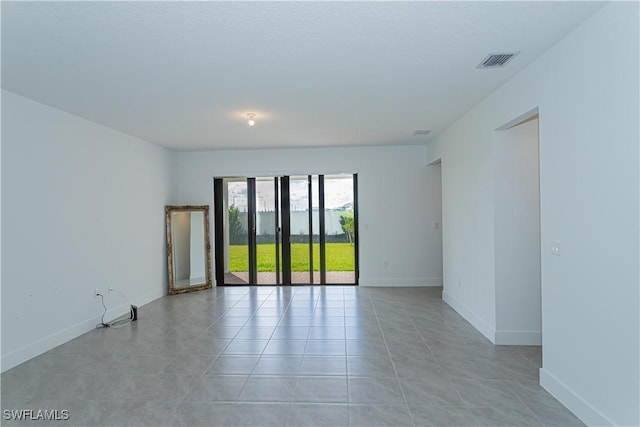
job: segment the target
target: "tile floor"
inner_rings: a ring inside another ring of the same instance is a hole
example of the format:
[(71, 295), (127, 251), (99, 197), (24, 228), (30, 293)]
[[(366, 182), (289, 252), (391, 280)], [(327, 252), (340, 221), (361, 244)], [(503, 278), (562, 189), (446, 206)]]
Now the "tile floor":
[[(344, 285), (356, 283), (354, 271), (326, 271), (325, 283), (333, 285)], [(235, 272), (233, 273), (225, 273), (223, 282), (227, 285), (249, 285), (249, 272)], [(277, 276), (275, 272), (257, 272), (257, 285), (278, 285)], [(310, 272), (291, 272), (291, 283), (295, 285), (309, 283), (310, 279)], [(319, 271), (313, 271), (313, 283), (320, 283), (321, 280)]]
[[(441, 288), (314, 287), (227, 287), (159, 299), (139, 309), (140, 320), (124, 328), (94, 330), (2, 374), (2, 409), (68, 409), (70, 420), (51, 422), (56, 426), (348, 426), (574, 426), (583, 424), (538, 385), (538, 369), (541, 363), (540, 347), (495, 347), (441, 300)], [(3, 425), (48, 425), (44, 421), (22, 422), (3, 420)]]

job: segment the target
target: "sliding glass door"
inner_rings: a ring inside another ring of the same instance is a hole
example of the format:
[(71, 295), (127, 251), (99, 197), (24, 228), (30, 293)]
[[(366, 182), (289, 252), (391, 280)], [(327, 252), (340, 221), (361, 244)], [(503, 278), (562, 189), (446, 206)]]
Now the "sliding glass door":
[(215, 257), (217, 285), (261, 285), (358, 284), (357, 197), (357, 176), (349, 174), (328, 175), (302, 175), (275, 177), (231, 177), (214, 179), (215, 219)]

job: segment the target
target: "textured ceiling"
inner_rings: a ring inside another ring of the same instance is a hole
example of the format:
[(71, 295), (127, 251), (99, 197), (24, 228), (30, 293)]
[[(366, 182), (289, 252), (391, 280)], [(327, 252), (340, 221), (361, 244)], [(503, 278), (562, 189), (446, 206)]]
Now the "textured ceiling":
[[(504, 83), (603, 5), (599, 2), (83, 2), (2, 2), (2, 88), (167, 147), (182, 150), (238, 148), (410, 144), (425, 143), (427, 136), (411, 136), (416, 129), (430, 129), (434, 135)], [(482, 71), (475, 68), (489, 52), (521, 51), (506, 68)], [(245, 113), (256, 112), (256, 127), (247, 127)]]

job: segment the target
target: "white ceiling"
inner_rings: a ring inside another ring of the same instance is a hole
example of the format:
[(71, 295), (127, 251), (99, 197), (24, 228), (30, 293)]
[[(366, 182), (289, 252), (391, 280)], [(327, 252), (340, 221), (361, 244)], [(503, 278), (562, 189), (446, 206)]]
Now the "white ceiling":
[[(2, 2), (2, 88), (166, 147), (181, 150), (240, 148), (410, 144), (424, 144), (428, 137), (411, 135), (418, 129), (430, 129), (432, 137), (505, 82), (602, 6), (599, 2), (80, 2)], [(506, 68), (482, 71), (475, 68), (489, 52), (521, 51)], [(246, 112), (257, 112), (255, 127), (246, 126)]]

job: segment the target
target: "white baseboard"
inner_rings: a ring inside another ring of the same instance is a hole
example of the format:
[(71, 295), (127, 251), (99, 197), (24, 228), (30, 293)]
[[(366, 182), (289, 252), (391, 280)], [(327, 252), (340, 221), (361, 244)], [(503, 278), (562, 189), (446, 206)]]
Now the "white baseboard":
[(494, 344), (496, 344), (495, 339), (496, 332), (494, 328), (484, 320), (478, 316), (472, 311), (469, 309), (462, 303), (450, 294), (443, 290), (443, 300), (457, 312), (488, 339)]
[(94, 329), (101, 320), (101, 314), (100, 314), (73, 325), (20, 348), (12, 352), (2, 356), (1, 368), (3, 372), (29, 360), (39, 355)]
[(539, 331), (515, 331), (495, 330), (495, 340), (494, 344), (499, 345), (528, 345), (537, 346), (542, 345), (542, 333)]
[(139, 296), (135, 298), (131, 303), (139, 307), (143, 306), (151, 302), (168, 294), (168, 290), (164, 287), (162, 289), (146, 293)]
[(438, 287), (443, 285), (442, 277), (432, 277), (410, 278), (392, 278), (384, 279), (363, 277), (359, 279), (359, 285), (364, 287), (368, 286), (375, 287)]
[[(56, 347), (95, 329), (96, 325), (101, 322), (102, 317), (102, 313), (100, 313), (41, 339), (22, 347), (12, 352), (2, 356), (1, 363), (1, 372), (8, 370), (31, 359)], [(165, 288), (138, 296), (131, 301), (132, 304), (141, 306), (161, 297), (167, 294)], [(130, 307), (125, 303), (121, 303), (116, 307), (108, 310), (105, 316), (105, 321), (110, 321), (127, 313)]]
[(568, 409), (572, 412), (587, 425), (592, 426), (612, 426), (616, 424), (586, 401), (579, 396), (547, 370), (540, 368), (540, 385), (544, 388), (554, 397)]

